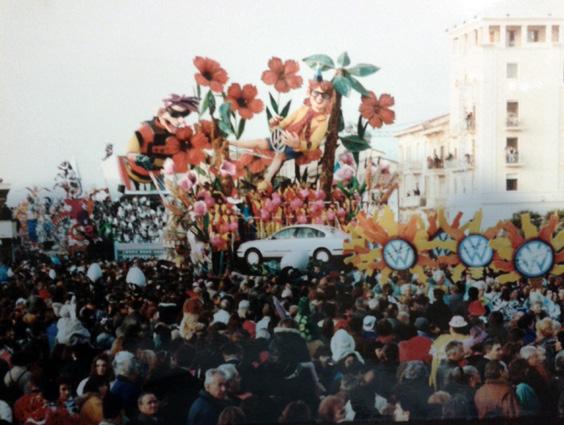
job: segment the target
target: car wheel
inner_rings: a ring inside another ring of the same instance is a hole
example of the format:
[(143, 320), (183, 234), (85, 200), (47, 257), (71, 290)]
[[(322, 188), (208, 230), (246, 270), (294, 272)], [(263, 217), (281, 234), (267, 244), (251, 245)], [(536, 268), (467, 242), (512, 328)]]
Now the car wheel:
[(259, 265), (262, 261), (262, 256), (260, 252), (256, 249), (252, 248), (248, 250), (247, 250), (245, 254), (245, 259), (246, 263), (250, 266), (255, 266)]
[(330, 261), (331, 259), (331, 254), (327, 249), (323, 248), (318, 248), (313, 254), (313, 258), (318, 261), (326, 263)]

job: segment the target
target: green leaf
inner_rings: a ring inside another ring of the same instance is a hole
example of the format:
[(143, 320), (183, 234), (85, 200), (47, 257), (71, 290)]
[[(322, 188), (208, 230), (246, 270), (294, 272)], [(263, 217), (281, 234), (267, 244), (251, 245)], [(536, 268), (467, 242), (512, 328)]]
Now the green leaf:
[(345, 128), (345, 123), (343, 113), (341, 108), (340, 113), (339, 123), (338, 132), (339, 132), (343, 131)]
[(367, 185), (365, 181), (360, 187), (359, 189), (359, 193), (362, 195), (366, 190), (367, 189)]
[(227, 121), (220, 120), (218, 125), (220, 129), (226, 136), (232, 134), (233, 132), (232, 126), (230, 122), (225, 122)]
[(349, 65), (350, 65), (350, 59), (347, 52), (345, 50), (337, 59), (337, 65), (341, 67), (345, 67)]
[(376, 73), (380, 68), (373, 65), (369, 64), (360, 63), (346, 70), (353, 75), (362, 77), (370, 75)]
[(320, 68), (322, 71), (330, 69), (334, 69), (335, 67), (333, 60), (329, 56), (322, 54), (315, 54), (317, 55), (312, 55), (305, 58), (303, 60), (307, 65), (314, 69)]
[(200, 98), (201, 98), (201, 87), (198, 83), (197, 85), (197, 97)]
[(204, 114), (209, 108), (209, 96), (211, 92), (211, 91), (207, 93), (202, 104), (201, 110), (201, 114)]
[(349, 75), (346, 75), (346, 78), (350, 81), (352, 88), (363, 96), (368, 96), (369, 93), (367, 89), (355, 78)]
[(269, 91), (269, 96), (272, 107), (273, 110), (275, 114), (278, 114), (278, 105), (271, 93)]
[(339, 93), (343, 96), (348, 96), (350, 92), (351, 88), (351, 83), (348, 78), (338, 75), (334, 77), (332, 82), (334, 87), (337, 91)]
[(365, 137), (364, 136), (364, 128), (362, 120), (362, 115), (359, 115), (359, 117), (357, 125), (357, 135), (361, 138)]
[(229, 122), (230, 120), (231, 103), (227, 102), (222, 104), (219, 108), (220, 118), (222, 121)]
[(202, 176), (207, 176), (206, 172), (200, 167), (199, 166), (195, 166), (193, 169), (197, 172), (196, 173)]
[(353, 152), (352, 151), (352, 155), (354, 159), (357, 166), (358, 168), (359, 162), (359, 152), (357, 151)]
[(239, 123), (236, 137), (238, 138), (236, 139), (240, 139), (240, 138), (244, 131), (245, 127), (246, 120), (242, 118)]
[(347, 149), (353, 153), (362, 151), (370, 148), (370, 144), (364, 139), (355, 135), (350, 136), (346, 136), (340, 138), (343, 144)]
[(223, 188), (220, 180), (217, 176), (214, 180), (213, 185), (213, 189), (217, 191), (222, 192), (223, 190)]
[(213, 115), (215, 111), (216, 107), (216, 103), (215, 98), (211, 90), (208, 92), (208, 96), (209, 100), (208, 101), (209, 105), (210, 115)]
[(281, 112), (280, 114), (282, 117), (286, 117), (288, 114), (290, 107), (292, 101), (290, 99)]
[(267, 105), (266, 109), (267, 121), (270, 122), (270, 119), (272, 118), (272, 114), (269, 109)]

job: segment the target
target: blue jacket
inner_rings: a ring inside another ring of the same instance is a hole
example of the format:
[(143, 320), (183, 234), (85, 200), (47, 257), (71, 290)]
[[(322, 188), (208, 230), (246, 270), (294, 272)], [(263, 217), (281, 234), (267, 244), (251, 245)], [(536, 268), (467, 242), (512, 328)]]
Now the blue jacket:
[(188, 414), (187, 425), (216, 425), (218, 421), (219, 416), (224, 408), (228, 406), (227, 402), (216, 399), (203, 389), (192, 405)]

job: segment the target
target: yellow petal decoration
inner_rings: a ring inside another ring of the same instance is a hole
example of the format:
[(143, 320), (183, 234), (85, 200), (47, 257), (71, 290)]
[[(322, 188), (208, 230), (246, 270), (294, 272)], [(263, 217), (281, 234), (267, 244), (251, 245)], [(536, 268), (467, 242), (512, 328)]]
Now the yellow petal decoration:
[(479, 267), (481, 268), (469, 268), (470, 273), (472, 278), (475, 279), (481, 279), (483, 276), (483, 272), (484, 272), (483, 268)]
[(395, 219), (393, 211), (388, 207), (386, 206), (383, 211), (379, 223), (385, 230), (390, 238), (398, 235), (399, 231), (399, 226)]
[(453, 279), (454, 282), (458, 282), (461, 280), (462, 274), (464, 271), (466, 267), (462, 264), (460, 263), (454, 268), (451, 275)]
[(468, 230), (472, 233), (479, 233), (481, 228), (481, 225), (483, 214), (482, 210), (479, 210), (474, 216), (472, 220), (468, 224)]
[(517, 282), (520, 278), (521, 277), (519, 273), (515, 272), (511, 272), (503, 275), (501, 275), (496, 279), (499, 283), (503, 284), (511, 282)]
[(561, 230), (553, 240), (552, 243), (553, 243), (553, 247), (557, 253), (559, 251), (564, 247), (564, 230)]
[(538, 237), (538, 229), (531, 223), (531, 219), (530, 214), (526, 213), (521, 215), (521, 224), (524, 235), (526, 239), (530, 239)]
[(513, 254), (513, 250), (511, 242), (508, 238), (497, 238), (489, 242), (490, 246), (498, 253), (499, 257), (504, 260), (511, 261)]

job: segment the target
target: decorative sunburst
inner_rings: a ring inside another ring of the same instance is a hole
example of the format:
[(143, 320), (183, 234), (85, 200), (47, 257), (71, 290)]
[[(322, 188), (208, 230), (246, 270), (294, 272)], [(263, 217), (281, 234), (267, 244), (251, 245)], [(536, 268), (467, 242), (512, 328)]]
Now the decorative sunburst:
[(517, 282), (521, 277), (532, 279), (544, 277), (550, 274), (557, 275), (564, 274), (564, 258), (564, 230), (562, 230), (553, 238), (559, 223), (559, 218), (557, 214), (551, 215), (547, 223), (539, 229), (531, 222), (530, 214), (526, 213), (521, 215), (521, 230), (509, 221), (501, 223), (501, 228), (506, 231), (504, 236), (498, 237), (491, 241), (491, 245), (495, 252), (492, 267), (496, 271), (504, 273), (497, 278), (500, 283)]
[(490, 228), (481, 234), (482, 211), (481, 210), (476, 213), (472, 219), (464, 225), (460, 227), (460, 222), (461, 214), (459, 213), (451, 224), (448, 223), (443, 211), (439, 211), (439, 226), (450, 236), (451, 240), (441, 241), (434, 241), (436, 246), (451, 252), (449, 255), (438, 260), (440, 263), (447, 264), (454, 267), (451, 274), (454, 281), (457, 282), (461, 280), (462, 274), (467, 268), (470, 272), (472, 277), (478, 279), (483, 277), (484, 269), (490, 266), (494, 255), (493, 250), (490, 244), (491, 239), (498, 233), (498, 226)]
[[(427, 211), (427, 232), (429, 241), (440, 244), (436, 246), (430, 252), (432, 258), (436, 260), (439, 265), (450, 265), (455, 264), (456, 251), (447, 248), (443, 248), (441, 242), (451, 241), (453, 240), (441, 225), (441, 223), (445, 224), (444, 212), (443, 210), (434, 211)], [(450, 228), (456, 229), (460, 228), (460, 221), (463, 215), (460, 211), (449, 225)], [(440, 221), (439, 217), (443, 217)]]
[(380, 280), (382, 284), (386, 283), (393, 271), (401, 272), (408, 270), (419, 279), (424, 279), (424, 271), (423, 267), (436, 265), (435, 261), (430, 257), (429, 252), (434, 246), (428, 239), (427, 232), (418, 216), (414, 216), (405, 224), (397, 223), (390, 207), (385, 207), (380, 214), (369, 217), (362, 213), (357, 216), (357, 224), (347, 226), (352, 238), (351, 242), (344, 245), (345, 253), (353, 254), (345, 259), (345, 263), (351, 264), (357, 269), (372, 275), (377, 271), (381, 271)]

